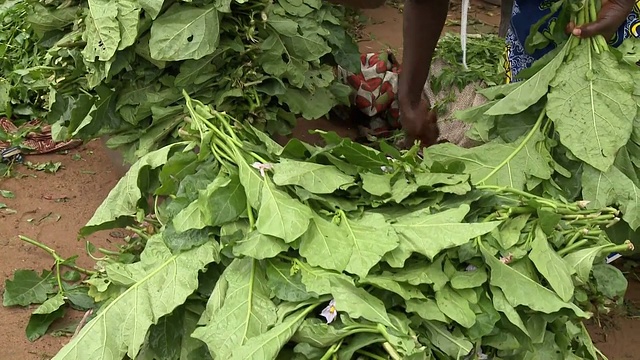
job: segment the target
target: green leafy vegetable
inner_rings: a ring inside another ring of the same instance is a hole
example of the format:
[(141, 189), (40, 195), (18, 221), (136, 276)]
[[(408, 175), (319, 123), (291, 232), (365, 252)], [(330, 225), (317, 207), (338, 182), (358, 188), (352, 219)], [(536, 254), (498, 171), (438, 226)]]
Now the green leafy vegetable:
[[(547, 198), (505, 186), (471, 184), (474, 178), (461, 166), (446, 166), (436, 161), (417, 161), (417, 147), (390, 158), (375, 150), (325, 132), (328, 145), (322, 148), (295, 141), (283, 148), (271, 143), (265, 133), (186, 96), (188, 119), (180, 134), (183, 141), (160, 148), (139, 159), (110, 194), (83, 231), (84, 235), (125, 224), (136, 233), (126, 251), (107, 252), (97, 272), (80, 269), (42, 244), (28, 241), (55, 256), (57, 268), (66, 266), (76, 273), (19, 272), (6, 284), (5, 305), (39, 304), (28, 329), (30, 339), (43, 335), (51, 322), (65, 311), (67, 302), (98, 311), (54, 359), (118, 359), (128, 357), (254, 359), (351, 357), (369, 354), (411, 359), (468, 357), (478, 352), (507, 359), (576, 357), (595, 360), (592, 341), (579, 330), (595, 305), (604, 312), (619, 300), (626, 285), (620, 274), (595, 262), (602, 254), (630, 249), (629, 244), (614, 245), (600, 228), (620, 212), (610, 207), (591, 209), (582, 204)], [(146, 199), (161, 195), (166, 198), (150, 207)], [(275, 25), (284, 29), (294, 26), (283, 19)], [(617, 279), (609, 285), (603, 280), (610, 275)], [(570, 341), (556, 334), (570, 333)], [(198, 146), (198, 155), (186, 155)], [(92, 253), (104, 250), (87, 247)], [(302, 4), (296, 11), (308, 11)]]

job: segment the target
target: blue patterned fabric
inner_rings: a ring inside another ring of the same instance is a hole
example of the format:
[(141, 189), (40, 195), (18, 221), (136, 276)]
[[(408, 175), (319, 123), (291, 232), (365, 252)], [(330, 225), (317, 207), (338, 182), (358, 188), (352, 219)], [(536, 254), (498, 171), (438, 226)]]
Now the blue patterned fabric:
[[(553, 2), (549, 0), (514, 0), (514, 6), (512, 12), (510, 27), (506, 36), (506, 53), (505, 70), (507, 77), (507, 82), (517, 81), (514, 77), (522, 70), (529, 67), (535, 61), (553, 49), (553, 45), (549, 45), (544, 49), (538, 50), (531, 54), (527, 53), (524, 48), (524, 43), (529, 33), (531, 28), (537, 21), (550, 12), (550, 8)], [(624, 24), (621, 25), (614, 37), (610, 42), (613, 46), (617, 46), (621, 44), (623, 40), (631, 36), (640, 37), (640, 0), (637, 0), (636, 5)], [(556, 20), (556, 16), (553, 16), (539, 29), (543, 31), (550, 31)]]

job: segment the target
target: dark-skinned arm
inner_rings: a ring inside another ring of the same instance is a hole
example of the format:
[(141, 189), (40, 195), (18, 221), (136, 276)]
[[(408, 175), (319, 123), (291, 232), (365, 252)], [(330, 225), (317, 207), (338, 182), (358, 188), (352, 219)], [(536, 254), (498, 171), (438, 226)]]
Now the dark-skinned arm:
[(449, 0), (406, 0), (403, 13), (404, 17), (403, 38), (403, 58), (402, 71), (399, 78), (398, 98), (400, 107), (401, 121), (407, 136), (408, 145), (419, 139), (424, 147), (435, 143), (439, 135), (436, 123), (437, 119), (436, 113), (432, 111), (428, 100), (423, 98), (423, 90), (428, 77), (435, 49), (447, 17)]

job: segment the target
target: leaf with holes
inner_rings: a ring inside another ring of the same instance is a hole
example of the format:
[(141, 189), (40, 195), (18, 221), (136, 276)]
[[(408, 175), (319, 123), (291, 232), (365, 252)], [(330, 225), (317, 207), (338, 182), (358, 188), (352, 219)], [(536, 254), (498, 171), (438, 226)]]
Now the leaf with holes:
[(595, 53), (588, 42), (583, 42), (572, 50), (573, 57), (562, 66), (553, 82), (548, 96), (547, 113), (557, 128), (561, 143), (567, 147), (575, 156), (589, 165), (601, 171), (607, 171), (613, 163), (620, 148), (626, 145), (630, 138), (637, 109), (633, 96), (635, 83), (630, 71), (626, 71), (611, 52)]
[(186, 4), (176, 4), (155, 20), (151, 28), (151, 36), (149, 42), (149, 46), (152, 58), (161, 61), (176, 61), (192, 59), (197, 60), (214, 52), (218, 46), (220, 35), (220, 27), (217, 9), (214, 4), (202, 7), (197, 7)]
[(118, 15), (118, 2), (107, 0), (88, 0), (89, 9), (86, 20), (87, 28), (82, 38), (86, 41), (86, 45), (82, 55), (88, 60), (92, 62), (97, 60), (104, 61), (108, 61), (112, 59), (118, 49), (121, 40), (120, 25), (117, 19)]

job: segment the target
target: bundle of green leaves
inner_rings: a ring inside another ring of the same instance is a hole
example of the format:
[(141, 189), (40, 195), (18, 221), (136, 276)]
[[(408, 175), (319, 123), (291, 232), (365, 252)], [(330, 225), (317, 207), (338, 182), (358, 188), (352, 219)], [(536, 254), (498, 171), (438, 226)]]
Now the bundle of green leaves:
[[(324, 116), (337, 104), (348, 103), (349, 87), (336, 80), (332, 66), (335, 62), (355, 72), (359, 70), (359, 49), (343, 27), (344, 9), (320, 0), (252, 0), (248, 1), (200, 0), (187, 2), (171, 0), (72, 0), (32, 1), (28, 6), (30, 26), (37, 30), (43, 47), (48, 49), (47, 60), (57, 66), (73, 66), (81, 72), (82, 82), (77, 84), (75, 77), (60, 79), (49, 97), (51, 111), (47, 118), (54, 126), (56, 140), (74, 137), (89, 138), (107, 134), (113, 135), (107, 144), (113, 147), (126, 147), (130, 161), (173, 141), (177, 125), (182, 122), (183, 89), (195, 97), (271, 133), (287, 133), (298, 115), (312, 120)], [(60, 92), (59, 87), (73, 86), (74, 92)]]
[[(597, 353), (582, 323), (593, 312), (606, 310), (619, 301), (627, 286), (621, 271), (601, 261), (611, 251), (625, 251), (630, 245), (611, 244), (602, 228), (617, 220), (618, 209), (584, 210), (584, 204), (550, 200), (506, 187), (472, 185), (460, 164), (426, 166), (417, 155), (418, 147), (402, 153), (382, 142), (383, 153), (324, 132), (328, 145), (322, 149), (294, 139), (283, 147), (255, 128), (188, 98), (189, 121), (180, 131), (183, 140), (144, 155), (119, 182), (81, 232), (85, 235), (100, 230), (134, 225), (144, 220), (153, 232), (138, 232), (145, 246), (139, 256), (106, 256), (86, 283), (86, 292), (98, 305), (93, 317), (53, 359), (122, 359), (125, 355), (138, 359), (452, 359), (489, 357), (505, 359), (598, 359)], [(35, 323), (41, 324), (47, 314), (55, 314), (78, 298), (66, 295), (75, 283), (68, 284), (62, 274), (50, 275), (38, 283), (49, 287), (41, 290)], [(31, 301), (21, 281), (40, 277), (32, 272), (7, 281), (4, 305), (24, 305)], [(55, 258), (60, 268), (73, 262)]]
[(28, 21), (31, 11), (30, 5), (25, 0), (2, 0), (0, 4), (0, 117), (10, 117), (18, 116), (27, 119), (43, 117), (46, 114), (48, 95), (56, 80), (71, 73), (71, 69), (58, 66), (49, 66), (45, 58), (47, 50), (38, 45), (38, 37)]
[(547, 197), (590, 201), (589, 208), (593, 209), (616, 205), (621, 209), (623, 221), (613, 225), (607, 230), (614, 241), (619, 243), (628, 239), (639, 240), (636, 231), (640, 225), (639, 199), (640, 187), (640, 135), (638, 108), (640, 101), (636, 84), (640, 83), (640, 73), (636, 64), (640, 54), (637, 49), (638, 39), (632, 38), (624, 41), (619, 48), (610, 48), (601, 36), (584, 40), (564, 34), (565, 24), (573, 15), (579, 23), (592, 21), (597, 15), (595, 0), (579, 2), (562, 0), (554, 3), (552, 13), (559, 11), (553, 33), (541, 34), (535, 26), (527, 42), (527, 48), (534, 49), (556, 43), (555, 49), (518, 75), (522, 81), (487, 88), (479, 91), (490, 100), (484, 105), (459, 113), (457, 117), (474, 125), (467, 135), (485, 144), (471, 149), (464, 149), (451, 144), (438, 145), (427, 150), (427, 159), (445, 164), (462, 161), (465, 165), (473, 184), (508, 186)]
[(443, 60), (448, 66), (439, 74), (431, 78), (430, 86), (434, 93), (438, 94), (445, 90), (451, 91), (455, 88), (461, 90), (469, 84), (482, 81), (489, 86), (493, 86), (504, 83), (504, 71), (501, 65), (505, 46), (504, 39), (494, 34), (467, 35), (467, 68), (463, 67), (462, 60), (463, 55), (460, 45), (460, 35), (455, 33), (447, 33), (440, 38), (433, 59)]

